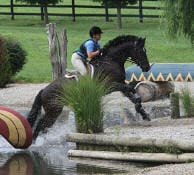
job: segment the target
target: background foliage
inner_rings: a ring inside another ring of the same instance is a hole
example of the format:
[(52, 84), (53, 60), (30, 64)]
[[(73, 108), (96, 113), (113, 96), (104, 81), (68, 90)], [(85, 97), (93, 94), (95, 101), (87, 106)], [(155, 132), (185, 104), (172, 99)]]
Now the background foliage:
[(164, 0), (165, 12), (164, 16), (165, 16), (167, 23), (168, 28), (168, 32), (172, 38), (179, 36), (182, 33), (187, 37), (189, 38), (193, 46), (194, 46), (194, 0)]
[[(171, 40), (167, 34), (167, 27), (163, 21), (163, 18), (149, 19), (151, 18), (144, 18), (144, 23), (139, 23), (139, 18), (123, 18), (123, 29), (117, 29), (117, 21), (115, 17), (110, 17), (110, 21), (106, 22), (104, 17), (76, 17), (76, 21), (74, 23), (71, 17), (57, 17), (49, 16), (50, 22), (56, 23), (58, 33), (64, 28), (67, 30), (67, 36), (68, 40), (67, 47), (67, 58), (68, 68), (72, 68), (70, 59), (73, 51), (79, 47), (81, 43), (89, 37), (88, 31), (91, 26), (96, 25), (102, 28), (103, 32), (101, 43), (102, 46), (108, 41), (119, 35), (128, 34), (146, 37), (146, 47), (148, 58), (151, 63), (170, 62), (170, 63), (177, 62), (175, 63), (193, 62), (194, 54), (193, 49), (190, 44), (190, 41), (186, 39), (181, 35), (178, 34), (177, 40)], [(17, 81), (28, 82), (46, 82), (51, 81), (52, 77), (48, 46), (47, 31), (44, 24), (41, 20), (39, 16), (15, 16), (15, 20), (11, 20), (10, 16), (4, 15), (0, 15), (0, 32), (3, 37), (12, 38), (20, 43), (22, 48), (28, 53), (26, 57), (28, 61), (20, 72), (18, 72), (15, 78)], [(98, 5), (100, 4), (91, 0), (77, 0), (77, 4)], [(95, 9), (88, 9), (86, 12), (85, 9), (79, 9), (79, 13), (96, 13), (104, 11), (104, 9), (99, 9), (99, 11)], [(57, 8), (49, 8), (49, 11), (65, 13), (71, 11), (71, 9)], [(40, 12), (40, 8), (26, 8), (30, 11), (35, 12)], [(132, 9), (122, 9), (122, 13), (133, 13)], [(158, 5), (161, 3), (143, 1), (145, 4), (154, 5)], [(17, 7), (17, 12), (24, 12), (27, 10), (21, 7)], [(9, 1), (5, 0), (1, 0), (0, 4), (9, 4)], [(65, 0), (64, 4), (71, 5), (71, 0)], [(115, 8), (110, 9), (109, 13), (115, 13)], [(132, 64), (128, 62), (125, 66), (127, 67)], [(155, 10), (153, 14), (161, 12)], [(149, 14), (153, 11), (147, 10)]]
[(0, 87), (5, 87), (5, 86), (8, 82), (9, 84), (14, 75), (21, 70), (22, 70), (23, 66), (26, 62), (26, 53), (22, 48), (19, 43), (15, 41), (10, 39), (6, 39), (2, 37), (0, 37), (0, 76)]

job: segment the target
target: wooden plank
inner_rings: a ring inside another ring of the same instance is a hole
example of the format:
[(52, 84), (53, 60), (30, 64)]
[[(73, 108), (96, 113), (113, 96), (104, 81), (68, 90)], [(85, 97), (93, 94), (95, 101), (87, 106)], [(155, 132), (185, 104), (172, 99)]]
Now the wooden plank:
[(113, 160), (127, 161), (144, 162), (148, 162), (167, 163), (180, 163), (193, 162), (194, 160), (194, 153), (186, 153), (178, 155), (177, 154), (159, 153), (153, 153), (135, 152), (120, 152), (102, 151), (96, 151), (78, 150), (69, 150), (68, 152), (68, 156), (71, 157), (90, 158), (98, 159)]

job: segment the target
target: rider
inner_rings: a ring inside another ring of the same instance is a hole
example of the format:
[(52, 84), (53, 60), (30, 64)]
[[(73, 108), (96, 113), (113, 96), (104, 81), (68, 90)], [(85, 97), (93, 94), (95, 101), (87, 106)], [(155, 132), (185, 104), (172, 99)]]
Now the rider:
[(73, 66), (81, 75), (85, 75), (87, 73), (87, 69), (86, 66), (89, 59), (89, 61), (100, 54), (100, 44), (99, 42), (101, 38), (102, 31), (99, 27), (95, 26), (93, 26), (89, 31), (90, 39), (87, 40), (82, 43), (79, 49), (76, 50), (72, 55), (71, 61)]

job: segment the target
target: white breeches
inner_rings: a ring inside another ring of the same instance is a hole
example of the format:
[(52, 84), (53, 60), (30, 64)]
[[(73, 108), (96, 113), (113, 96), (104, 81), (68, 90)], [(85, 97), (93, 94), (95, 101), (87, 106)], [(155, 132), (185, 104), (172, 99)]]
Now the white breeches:
[(87, 72), (87, 70), (82, 60), (81, 56), (76, 53), (73, 53), (72, 55), (71, 62), (74, 68), (79, 72), (80, 72), (81, 75), (85, 75)]

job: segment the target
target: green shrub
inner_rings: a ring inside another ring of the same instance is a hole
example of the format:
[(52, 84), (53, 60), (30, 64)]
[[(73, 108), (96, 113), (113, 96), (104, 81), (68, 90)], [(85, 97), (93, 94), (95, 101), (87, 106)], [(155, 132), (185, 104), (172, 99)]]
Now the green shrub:
[(2, 87), (6, 87), (5, 86), (10, 80), (12, 75), (10, 63), (8, 59), (9, 57), (8, 58), (8, 53), (6, 47), (4, 46), (4, 42), (3, 38), (0, 38), (0, 85), (1, 89)]
[(5, 45), (5, 46), (7, 49), (9, 57), (9, 61), (11, 66), (12, 74), (14, 75), (21, 70), (22, 70), (23, 66), (26, 62), (26, 55), (27, 55), (25, 50), (23, 49), (19, 43), (13, 40), (9, 39), (5, 40), (4, 39)]
[(86, 133), (96, 133), (103, 132), (103, 116), (101, 100), (102, 96), (106, 95), (105, 81), (98, 82), (98, 78), (95, 78), (91, 79), (90, 76), (85, 76), (80, 78), (79, 82), (73, 81), (65, 85), (64, 84), (63, 90), (59, 99), (63, 104), (68, 105), (72, 108), (75, 114), (75, 119), (77, 132)]
[(194, 97), (192, 97), (192, 95), (188, 87), (184, 87), (186, 88), (182, 88), (181, 91), (180, 98), (182, 102), (185, 113), (185, 116), (188, 117), (194, 117)]

